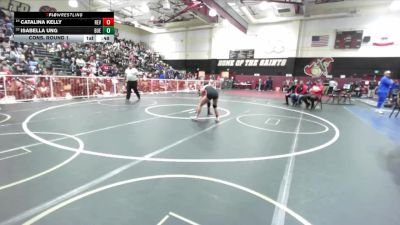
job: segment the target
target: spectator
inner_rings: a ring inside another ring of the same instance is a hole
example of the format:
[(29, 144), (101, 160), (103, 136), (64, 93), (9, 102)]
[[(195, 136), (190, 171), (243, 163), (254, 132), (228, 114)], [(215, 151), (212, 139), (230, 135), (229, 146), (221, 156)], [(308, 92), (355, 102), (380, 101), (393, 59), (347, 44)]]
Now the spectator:
[(265, 91), (269, 91), (268, 90), (272, 91), (273, 87), (273, 82), (271, 77), (268, 77), (267, 81), (266, 79), (265, 87)]
[(259, 79), (258, 81), (257, 90), (260, 91), (261, 91), (262, 87), (262, 82), (263, 84), (262, 79)]
[(113, 64), (112, 68), (111, 66), (111, 71), (110, 76), (114, 77), (112, 76), (118, 76), (118, 73), (119, 71), (116, 65), (117, 64)]
[(289, 87), (286, 91), (285, 97), (286, 105), (289, 105), (289, 101), (288, 100), (292, 95), (297, 87), (297, 80), (295, 80), (291, 87)]
[(13, 35), (13, 31), (14, 27), (11, 21), (7, 16), (5, 19), (5, 26), (6, 30), (5, 35), (7, 37), (9, 37)]
[(137, 88), (138, 82), (138, 77), (139, 73), (137, 69), (134, 67), (132, 63), (130, 63), (128, 67), (125, 71), (127, 86), (127, 91), (126, 100), (129, 101), (131, 94), (132, 88), (138, 99), (139, 101), (140, 99), (140, 95)]
[(335, 80), (331, 79), (329, 82), (328, 95), (332, 94), (334, 90), (335, 91), (336, 91), (338, 84)]
[(19, 63), (20, 57), (20, 55), (18, 51), (16, 50), (14, 46), (13, 47), (12, 45), (10, 54), (9, 58), (11, 62), (14, 62)]
[(391, 85), (393, 84), (393, 80), (390, 79), (391, 73), (391, 71), (385, 71), (383, 76), (380, 81), (377, 93), (378, 94), (377, 109), (374, 111), (381, 114), (383, 114), (382, 108), (383, 104), (387, 97), (389, 93)]
[(376, 85), (376, 81), (375, 80), (371, 80), (369, 83), (368, 90), (368, 97), (370, 98), (374, 98), (375, 96)]
[(108, 76), (109, 74), (110, 69), (108, 65), (105, 63), (104, 63), (100, 66), (99, 75)]
[(396, 82), (395, 80), (390, 89), (390, 97), (393, 101), (393, 99), (397, 99), (398, 97), (399, 92), (400, 88), (400, 85), (398, 79)]
[(160, 79), (165, 79), (165, 76), (163, 71), (161, 71), (159, 78)]
[(49, 75), (50, 73), (51, 75), (52, 69), (53, 69), (51, 60), (48, 59), (48, 57), (44, 57), (46, 58), (43, 60), (44, 67)]
[(308, 88), (304, 83), (303, 80), (300, 80), (299, 85), (298, 84), (295, 90), (293, 95), (292, 93), (292, 99), (293, 105), (300, 105), (302, 100), (303, 96), (307, 94)]
[(311, 109), (313, 109), (315, 105), (315, 101), (320, 98), (322, 97), (323, 90), (323, 86), (321, 83), (321, 81), (316, 81), (318, 82), (314, 83), (310, 89), (310, 93), (309, 94), (305, 94), (302, 98), (306, 105), (306, 108), (309, 108), (310, 106), (309, 99), (311, 102)]

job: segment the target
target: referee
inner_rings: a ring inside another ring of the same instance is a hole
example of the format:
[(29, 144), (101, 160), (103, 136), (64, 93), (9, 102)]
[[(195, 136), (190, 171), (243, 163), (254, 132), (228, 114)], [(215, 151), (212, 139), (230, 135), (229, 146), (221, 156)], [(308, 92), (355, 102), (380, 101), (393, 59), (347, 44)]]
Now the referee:
[(127, 84), (127, 91), (126, 100), (129, 101), (131, 94), (132, 91), (130, 90), (133, 89), (134, 91), (134, 92), (138, 98), (139, 101), (140, 99), (140, 95), (138, 91), (137, 84), (138, 86), (138, 79), (139, 71), (134, 67), (132, 63), (130, 63), (128, 67), (125, 71), (126, 80)]

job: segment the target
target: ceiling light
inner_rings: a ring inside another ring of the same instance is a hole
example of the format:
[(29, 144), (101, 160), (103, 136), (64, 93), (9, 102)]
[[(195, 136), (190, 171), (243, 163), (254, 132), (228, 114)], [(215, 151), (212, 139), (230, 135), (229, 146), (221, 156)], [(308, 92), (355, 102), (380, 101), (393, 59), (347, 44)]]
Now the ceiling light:
[(69, 0), (68, 5), (69, 3), (69, 6), (73, 8), (77, 8), (78, 6), (78, 1), (76, 0)]
[(122, 9), (121, 11), (128, 15), (131, 15), (132, 13), (132, 12), (126, 9)]
[(235, 2), (228, 2), (227, 4), (232, 7), (233, 6), (237, 5), (236, 4)]
[(110, 11), (106, 8), (100, 8), (96, 10), (99, 12), (105, 12)]
[(145, 12), (145, 13), (150, 11), (150, 9), (146, 3), (144, 3), (141, 8), (142, 11)]
[(230, 21), (226, 19), (224, 19), (223, 18), (222, 23), (224, 26), (228, 26), (231, 25)]
[(171, 8), (169, 0), (165, 0), (163, 4), (163, 8), (166, 9), (170, 9)]
[(151, 16), (150, 19), (150, 21), (154, 21), (155, 17), (153, 16)]
[(396, 11), (400, 10), (400, 1), (398, 0), (393, 0), (391, 4), (390, 5), (389, 9), (392, 11)]
[(209, 16), (213, 17), (217, 15), (217, 14), (216, 10), (211, 8), (209, 11)]
[(110, 2), (108, 2), (105, 0), (98, 0), (98, 2), (99, 2), (106, 5), (110, 5)]
[(258, 9), (265, 10), (271, 7), (271, 3), (267, 3), (266, 1), (262, 1), (259, 5), (258, 7), (260, 8)]

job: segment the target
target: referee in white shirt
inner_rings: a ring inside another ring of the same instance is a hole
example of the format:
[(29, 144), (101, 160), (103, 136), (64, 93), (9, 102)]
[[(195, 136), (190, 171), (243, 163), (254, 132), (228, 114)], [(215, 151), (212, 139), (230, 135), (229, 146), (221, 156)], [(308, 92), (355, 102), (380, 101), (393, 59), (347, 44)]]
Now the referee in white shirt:
[(131, 95), (131, 89), (135, 90), (134, 91), (134, 92), (138, 98), (139, 101), (140, 99), (140, 95), (138, 91), (137, 84), (138, 86), (138, 79), (139, 71), (135, 68), (134, 67), (132, 63), (130, 63), (128, 67), (125, 71), (126, 78), (127, 84), (127, 91), (126, 100), (129, 100)]

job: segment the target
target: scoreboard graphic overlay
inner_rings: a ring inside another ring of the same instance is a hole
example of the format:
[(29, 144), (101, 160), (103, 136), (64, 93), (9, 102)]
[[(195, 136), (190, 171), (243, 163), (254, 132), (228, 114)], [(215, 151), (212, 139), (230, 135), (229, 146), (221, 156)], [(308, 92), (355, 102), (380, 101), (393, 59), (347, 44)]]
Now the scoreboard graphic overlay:
[(114, 35), (115, 31), (114, 24), (114, 12), (15, 12), (14, 17), (14, 42), (21, 42), (82, 42), (86, 43), (95, 42), (114, 42)]

